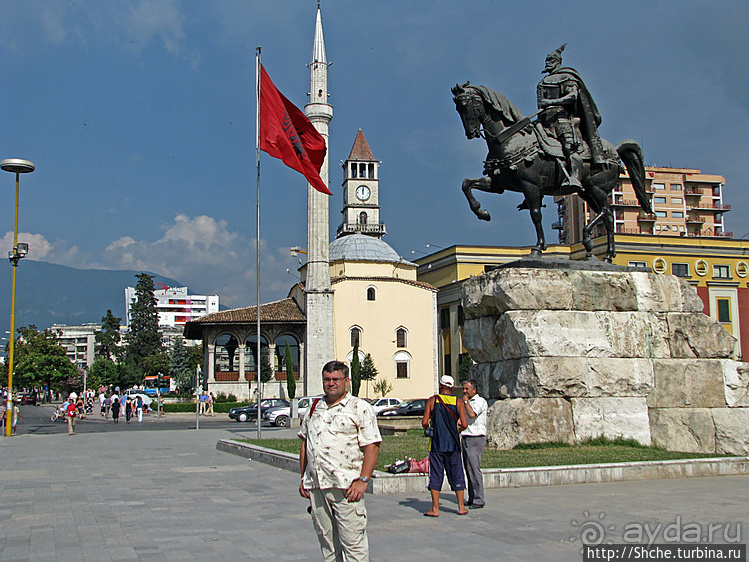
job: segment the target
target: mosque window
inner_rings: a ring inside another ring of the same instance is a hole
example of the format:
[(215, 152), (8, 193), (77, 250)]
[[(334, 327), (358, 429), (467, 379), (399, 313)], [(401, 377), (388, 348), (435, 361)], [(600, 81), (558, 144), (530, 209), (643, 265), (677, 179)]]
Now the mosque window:
[(396, 333), (396, 343), (397, 347), (402, 348), (407, 347), (407, 331), (403, 328), (399, 328)]
[(359, 214), (359, 224), (364, 225), (368, 224), (367, 223), (367, 213), (363, 211)]
[(351, 347), (356, 347), (357, 345), (361, 346), (361, 329), (357, 327), (352, 327), (350, 330), (350, 343)]
[(401, 379), (406, 378), (410, 378), (410, 367), (411, 355), (404, 351), (400, 351), (393, 357), (395, 365), (395, 374), (396, 378)]
[(376, 289), (373, 287), (368, 287), (367, 290), (367, 300), (370, 301), (375, 301), (376, 299)]

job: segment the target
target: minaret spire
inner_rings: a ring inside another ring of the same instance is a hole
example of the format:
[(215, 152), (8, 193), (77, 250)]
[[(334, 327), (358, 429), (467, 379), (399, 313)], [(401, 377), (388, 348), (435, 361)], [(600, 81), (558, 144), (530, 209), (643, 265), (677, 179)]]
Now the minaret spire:
[[(307, 261), (305, 285), (305, 306), (307, 318), (305, 354), (306, 358), (305, 381), (305, 392), (308, 396), (322, 394), (322, 366), (334, 358), (333, 297), (330, 281), (329, 250), (329, 197), (308, 185), (308, 200)], [(328, 65), (325, 49), (320, 5), (318, 0), (312, 55), (310, 66), (310, 80), (309, 103), (305, 107), (305, 114), (325, 140), (328, 151), (319, 175), (325, 184), (329, 186), (329, 124), (333, 115), (333, 108), (328, 102), (328, 82), (327, 77)]]

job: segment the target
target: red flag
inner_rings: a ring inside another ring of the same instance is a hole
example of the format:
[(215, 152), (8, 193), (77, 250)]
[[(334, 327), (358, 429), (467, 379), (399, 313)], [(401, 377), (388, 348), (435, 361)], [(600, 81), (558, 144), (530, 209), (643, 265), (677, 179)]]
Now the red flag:
[(312, 186), (318, 191), (329, 195), (333, 195), (320, 177), (319, 172), (326, 154), (325, 140), (303, 113), (278, 91), (261, 64), (260, 69), (260, 149), (272, 156), (280, 159), (288, 166), (304, 175)]

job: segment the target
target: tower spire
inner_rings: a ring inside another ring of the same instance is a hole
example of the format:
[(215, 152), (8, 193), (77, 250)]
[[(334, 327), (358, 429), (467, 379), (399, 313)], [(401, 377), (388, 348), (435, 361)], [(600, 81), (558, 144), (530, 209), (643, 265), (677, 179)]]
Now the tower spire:
[[(329, 252), (329, 197), (308, 185), (307, 198), (308, 203), (307, 224), (307, 262), (305, 284), (305, 309), (307, 317), (305, 349), (306, 362), (305, 377), (305, 391), (308, 396), (322, 394), (322, 380), (320, 375), (323, 365), (334, 357), (333, 300), (330, 279)], [(320, 6), (318, 0), (310, 73), (309, 103), (305, 107), (305, 112), (310, 121), (326, 141), (328, 151), (319, 174), (325, 184), (329, 186), (329, 124), (333, 116), (333, 108), (328, 102), (328, 82), (327, 77), (328, 65), (325, 49)]]

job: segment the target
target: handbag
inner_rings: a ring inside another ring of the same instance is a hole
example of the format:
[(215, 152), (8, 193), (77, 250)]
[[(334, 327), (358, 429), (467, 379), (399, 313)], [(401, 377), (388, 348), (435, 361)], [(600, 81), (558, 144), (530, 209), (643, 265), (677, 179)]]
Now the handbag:
[(405, 459), (401, 459), (395, 460), (392, 464), (387, 467), (387, 471), (392, 474), (399, 474), (404, 473), (409, 471), (411, 466), (410, 460), (406, 457)]

